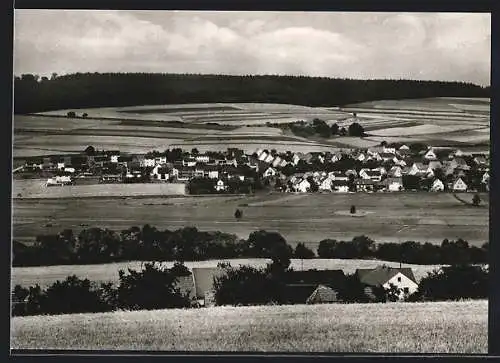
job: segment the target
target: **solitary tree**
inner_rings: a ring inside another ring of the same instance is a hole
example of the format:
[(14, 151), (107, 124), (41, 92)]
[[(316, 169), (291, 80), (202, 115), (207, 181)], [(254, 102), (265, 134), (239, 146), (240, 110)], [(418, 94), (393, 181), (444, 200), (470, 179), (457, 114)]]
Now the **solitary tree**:
[(243, 214), (241, 210), (237, 209), (234, 215), (237, 220), (240, 220), (241, 219)]
[(93, 146), (89, 146), (84, 150), (85, 154), (91, 156), (89, 155), (94, 155), (95, 153), (95, 148)]
[(87, 113), (83, 113), (82, 116), (83, 118), (87, 118), (88, 116), (88, 114)]
[(350, 213), (353, 214), (357, 213), (356, 212), (356, 208), (353, 204), (350, 209)]
[(472, 202), (474, 206), (479, 206), (481, 202), (481, 198), (480, 198), (479, 194), (475, 193), (473, 197)]

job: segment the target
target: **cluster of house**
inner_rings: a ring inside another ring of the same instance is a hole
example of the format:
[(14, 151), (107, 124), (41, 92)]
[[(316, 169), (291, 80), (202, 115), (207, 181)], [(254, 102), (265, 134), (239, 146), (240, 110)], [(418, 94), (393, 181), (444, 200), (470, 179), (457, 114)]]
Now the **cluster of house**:
[[(310, 304), (342, 302), (339, 292), (346, 287), (348, 280), (343, 270), (305, 270), (301, 271), (290, 271), (285, 274), (285, 284), (284, 299), (287, 304)], [(419, 286), (411, 268), (395, 268), (382, 265), (372, 269), (357, 269), (355, 275), (364, 287), (364, 292), (368, 300), (376, 301), (377, 297), (373, 289), (382, 287), (387, 290), (393, 285), (398, 288), (398, 296), (400, 300), (416, 291)], [(222, 277), (224, 270), (220, 268), (210, 268), (192, 268), (190, 275), (179, 278), (176, 287), (183, 293), (188, 295), (196, 306), (215, 306), (214, 278)]]
[[(127, 182), (186, 182), (194, 178), (216, 179), (215, 190), (224, 190), (228, 179), (246, 180), (249, 170), (255, 171), (258, 177), (279, 183), (279, 190), (292, 192), (325, 191), (347, 192), (352, 191), (400, 191), (404, 189), (403, 176), (408, 175), (431, 181), (426, 190), (441, 191), (447, 189), (457, 191), (466, 191), (471, 188), (466, 182), (466, 177), (472, 167), (481, 173), (481, 182), (489, 191), (489, 160), (485, 154), (474, 154), (466, 159), (460, 150), (445, 148), (430, 148), (417, 154), (413, 153), (407, 145), (403, 145), (398, 148), (383, 146), (334, 152), (317, 152), (305, 153), (279, 152), (259, 149), (251, 155), (245, 154), (240, 150), (231, 149), (223, 153), (210, 153), (204, 154), (184, 152), (175, 160), (168, 160), (166, 154), (129, 155), (114, 151), (101, 151), (93, 155), (74, 155), (38, 158), (27, 160), (23, 170), (43, 170), (54, 171), (57, 175), (47, 180), (47, 185), (62, 185), (98, 177), (100, 183)], [(352, 168), (338, 167), (336, 163), (347, 158), (351, 161)], [(305, 166), (312, 171), (297, 172)]]
[[(385, 191), (394, 192), (404, 190), (403, 176), (407, 175), (414, 176), (418, 179), (431, 181), (426, 190), (435, 191), (442, 191), (446, 189), (456, 191), (466, 191), (472, 189), (465, 181), (468, 173), (471, 169), (471, 165), (467, 163), (464, 157), (464, 153), (459, 150), (447, 148), (429, 148), (415, 156), (406, 144), (398, 148), (382, 146), (370, 148), (366, 150), (352, 150), (347, 152), (323, 153), (293, 154), (289, 162), (281, 156), (275, 156), (263, 150), (257, 150), (258, 159), (269, 164), (263, 175), (265, 177), (278, 175), (282, 179), (281, 190), (295, 192), (306, 192), (314, 190), (312, 183), (316, 184), (318, 191), (334, 191), (338, 192), (359, 191)], [(474, 167), (481, 175), (481, 183), (489, 191), (489, 161), (485, 154), (472, 154), (471, 159)], [(345, 171), (335, 170), (328, 171), (322, 166), (331, 163), (336, 163), (346, 156), (352, 160), (364, 164), (370, 163), (371, 167), (352, 168)], [(288, 165), (296, 166), (300, 163), (312, 164), (314, 160), (316, 170), (303, 173), (295, 173), (290, 176), (286, 177), (280, 173), (280, 167)]]

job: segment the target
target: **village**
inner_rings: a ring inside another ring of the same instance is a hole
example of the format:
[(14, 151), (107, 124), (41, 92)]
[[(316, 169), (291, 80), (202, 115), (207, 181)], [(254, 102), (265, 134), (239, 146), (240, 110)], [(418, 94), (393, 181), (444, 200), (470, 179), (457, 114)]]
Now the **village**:
[[(201, 180), (210, 181), (210, 188), (203, 193), (221, 193), (236, 192), (228, 185), (241, 184), (247, 186), (242, 192), (250, 192), (263, 186), (276, 191), (305, 193), (310, 192), (385, 192), (422, 191), (489, 192), (489, 157), (484, 153), (466, 153), (456, 148), (430, 147), (421, 144), (397, 145), (383, 143), (379, 146), (366, 149), (347, 149), (334, 152), (317, 152), (301, 153), (259, 149), (249, 155), (238, 149), (229, 149), (224, 152), (209, 152), (201, 153), (196, 149), (189, 151), (174, 149), (162, 153), (156, 151), (141, 155), (124, 153), (117, 151), (101, 151), (89, 146), (84, 153), (78, 154), (28, 158), (14, 171), (22, 178), (36, 178), (47, 177), (46, 186), (83, 185), (103, 183), (190, 183)], [(196, 188), (190, 188), (190, 194), (197, 194)]]

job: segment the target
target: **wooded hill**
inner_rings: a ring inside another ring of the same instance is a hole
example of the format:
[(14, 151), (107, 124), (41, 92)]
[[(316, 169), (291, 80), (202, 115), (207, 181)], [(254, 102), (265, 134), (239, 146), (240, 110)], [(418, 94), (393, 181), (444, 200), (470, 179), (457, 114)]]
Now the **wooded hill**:
[(50, 78), (27, 74), (15, 78), (14, 87), (14, 113), (19, 114), (64, 109), (193, 103), (209, 103), (254, 102), (292, 104), (321, 107), (338, 106), (354, 103), (377, 100), (436, 97), (490, 97), (490, 87), (482, 87), (471, 83), (430, 81), (396, 80), (364, 80), (338, 79), (297, 76), (238, 76), (216, 75), (129, 73), (77, 73), (60, 76), (54, 75)]

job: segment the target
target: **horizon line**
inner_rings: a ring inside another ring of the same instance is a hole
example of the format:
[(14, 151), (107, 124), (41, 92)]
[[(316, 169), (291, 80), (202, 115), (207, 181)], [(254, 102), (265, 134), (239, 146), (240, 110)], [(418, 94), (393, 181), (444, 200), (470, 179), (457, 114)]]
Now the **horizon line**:
[(166, 75), (180, 75), (203, 76), (214, 76), (237, 77), (281, 77), (304, 78), (320, 79), (341, 80), (364, 81), (402, 81), (425, 82), (459, 83), (469, 84), (483, 88), (491, 87), (491, 83), (482, 85), (482, 84), (464, 80), (450, 80), (428, 79), (396, 78), (362, 78), (323, 76), (319, 76), (303, 75), (299, 74), (295, 75), (277, 74), (261, 73), (263, 74), (236, 74), (214, 73), (197, 73), (191, 72), (179, 73), (157, 72), (133, 71), (118, 72), (108, 71), (89, 71), (81, 72), (77, 71), (75, 72), (64, 73), (60, 74), (56, 72), (39, 74), (35, 72), (23, 72), (17, 74), (13, 73), (14, 78), (24, 75), (35, 75), (40, 77), (48, 77), (55, 73), (59, 77), (81, 74), (143, 74)]

